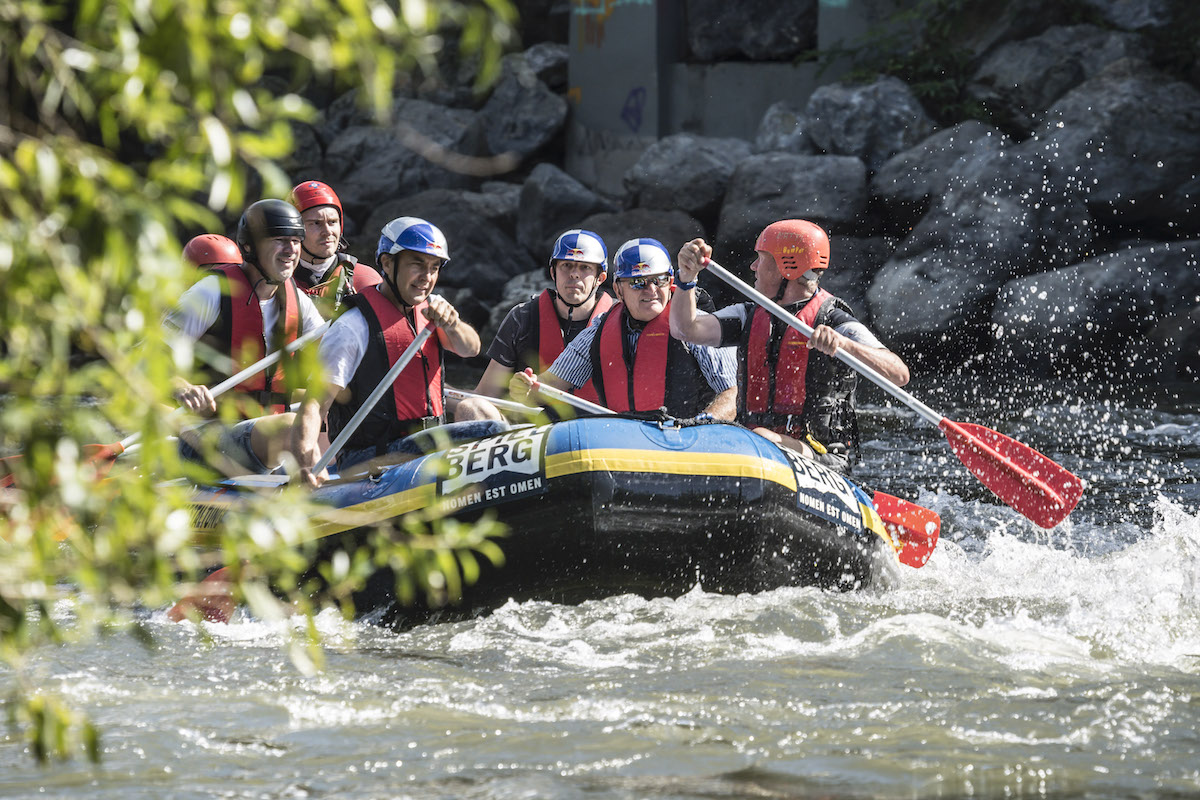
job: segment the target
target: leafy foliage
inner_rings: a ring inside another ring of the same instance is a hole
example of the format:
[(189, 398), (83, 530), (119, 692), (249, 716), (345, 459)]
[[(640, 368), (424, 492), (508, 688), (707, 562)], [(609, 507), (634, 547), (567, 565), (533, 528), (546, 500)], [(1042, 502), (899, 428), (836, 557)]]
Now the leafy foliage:
[[(284, 606), (267, 587), (286, 590), (301, 611), (313, 610), (300, 575), (307, 567), (313, 546), (300, 540), (308, 509), (302, 489), (253, 499), (220, 532), (216, 550), (207, 556), (189, 546), (192, 533), (186, 486), (160, 480), (184, 470), (169, 439), (179, 420), (169, 414), (171, 378), (187, 368), (168, 348), (158, 321), (196, 275), (182, 265), (180, 237), (201, 230), (222, 230), (221, 221), (261, 195), (283, 197), (291, 182), (277, 164), (291, 149), (291, 124), (316, 113), (302, 95), (309, 82), (320, 78), (339, 90), (355, 89), (381, 121), (388, 118), (395, 81), (434, 74), (446, 32), (471, 48), (481, 81), (492, 75), (515, 16), (507, 0), (388, 3), (380, 0), (81, 0), (0, 0), (0, 278), (6, 290), (0, 317), (0, 451), (7, 456), (14, 486), (0, 489), (0, 655), (16, 671), (7, 715), (41, 760), (80, 752), (99, 758), (98, 735), (84, 719), (22, 678), (22, 660), (34, 647), (115, 627), (137, 633), (136, 608), (159, 608), (178, 597), (180, 571), (194, 579), (217, 561), (238, 565), (235, 590), (260, 614), (283, 613)], [(381, 537), (382, 557), (410, 569), (403, 577), (447, 600), (472, 565), (471, 548), (495, 558), (486, 532), (427, 538), (414, 550), (404, 537)], [(84, 443), (112, 441), (129, 432), (140, 434), (140, 448), (116, 462), (94, 458)], [(328, 571), (344, 608), (364, 569)], [(300, 663), (317, 663), (312, 639), (292, 649)]]

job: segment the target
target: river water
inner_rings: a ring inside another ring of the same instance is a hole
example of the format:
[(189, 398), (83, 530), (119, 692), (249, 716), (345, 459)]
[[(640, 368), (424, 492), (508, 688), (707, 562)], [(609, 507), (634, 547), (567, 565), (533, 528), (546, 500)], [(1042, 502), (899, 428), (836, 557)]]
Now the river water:
[(171, 625), (159, 610), (148, 621), (160, 645), (151, 652), (123, 635), (37, 654), (34, 675), (99, 723), (104, 759), (98, 768), (78, 761), (40, 769), (12, 734), (0, 740), (0, 796), (78, 798), (647, 798), (1194, 797), (1200, 790), (1200, 396), (1161, 389), (1139, 396), (1082, 397), (1076, 389), (1027, 385), (1018, 390), (913, 392), (950, 418), (988, 425), (1041, 450), (1089, 482), (1084, 499), (1067, 523), (1045, 532), (993, 501), (954, 457), (939, 433), (906, 410), (869, 404), (862, 415), (866, 463), (855, 476), (875, 488), (916, 499), (943, 515), (943, 536), (928, 566), (904, 570), (900, 585), (845, 594), (796, 588), (724, 597), (697, 588), (679, 599), (620, 596), (576, 607), (514, 602), (485, 618), (395, 632), (325, 614), (318, 619), (329, 646), (325, 671), (309, 678), (296, 672), (282, 650), (289, 628), (239, 616), (229, 625), (207, 625), (210, 643), (191, 624)]

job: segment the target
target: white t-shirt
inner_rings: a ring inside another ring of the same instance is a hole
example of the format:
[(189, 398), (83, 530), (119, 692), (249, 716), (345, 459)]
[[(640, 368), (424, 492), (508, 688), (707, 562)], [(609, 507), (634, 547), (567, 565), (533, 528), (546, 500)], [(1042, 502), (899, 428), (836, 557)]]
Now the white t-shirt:
[[(177, 307), (168, 315), (165, 321), (169, 328), (177, 331), (191, 341), (196, 341), (215, 323), (219, 315), (222, 296), (220, 278), (214, 274), (203, 278), (186, 291), (181, 297)], [(267, 300), (258, 299), (263, 318), (264, 336), (267, 353), (275, 351), (273, 335), (279, 313), (278, 306), (273, 297)], [(324, 321), (310, 298), (305, 293), (299, 292), (299, 310), (302, 335), (320, 326)], [(277, 291), (285, 290), (281, 285)]]

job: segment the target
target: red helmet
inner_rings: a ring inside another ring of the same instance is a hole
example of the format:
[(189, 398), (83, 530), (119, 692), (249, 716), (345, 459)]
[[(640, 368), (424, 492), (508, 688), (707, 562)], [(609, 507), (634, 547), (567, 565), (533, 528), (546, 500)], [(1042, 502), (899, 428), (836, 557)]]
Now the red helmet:
[(186, 259), (198, 267), (202, 267), (211, 264), (243, 264), (243, 257), (237, 245), (227, 237), (215, 234), (202, 234), (191, 239), (185, 246), (183, 254)]
[(755, 245), (755, 251), (764, 251), (772, 255), (783, 278), (787, 280), (798, 278), (810, 269), (824, 270), (828, 268), (830, 248), (828, 236), (824, 230), (812, 222), (794, 219), (778, 221), (767, 226), (760, 235)]
[(289, 201), (302, 213), (311, 208), (322, 206), (331, 206), (337, 209), (339, 220), (344, 221), (344, 213), (339, 199), (335, 192), (327, 184), (317, 181), (305, 181), (294, 187), (289, 197)]

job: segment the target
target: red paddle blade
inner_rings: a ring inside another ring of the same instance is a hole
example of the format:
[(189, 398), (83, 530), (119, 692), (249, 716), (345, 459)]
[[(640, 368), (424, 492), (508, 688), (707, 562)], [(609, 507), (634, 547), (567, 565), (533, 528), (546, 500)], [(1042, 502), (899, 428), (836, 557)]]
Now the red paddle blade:
[[(97, 476), (102, 477), (106, 474), (111, 463), (126, 450), (122, 443), (118, 442), (109, 445), (92, 444), (84, 445), (82, 449), (86, 462), (96, 465)], [(15, 455), (0, 459), (0, 488), (10, 488), (15, 486), (15, 480), (12, 470), (12, 466), (23, 455)]]
[(1010, 507), (1043, 528), (1052, 528), (1066, 518), (1075, 507), (1082, 495), (1083, 485), (1079, 478), (1036, 450), (988, 428), (970, 423), (956, 423), (944, 418), (939, 425), (957, 456), (977, 478)]
[(888, 532), (902, 546), (897, 554), (899, 560), (906, 565), (916, 568), (923, 566), (931, 556), (939, 537), (941, 519), (936, 512), (900, 498), (875, 491), (873, 498), (874, 505)]
[(228, 623), (234, 611), (231, 581), (228, 567), (222, 567), (209, 575), (196, 586), (167, 612), (167, 618), (173, 622), (178, 622), (186, 618), (193, 610), (205, 621)]

